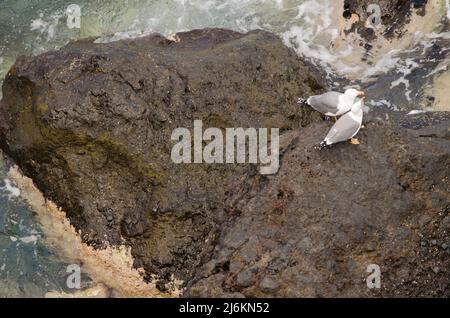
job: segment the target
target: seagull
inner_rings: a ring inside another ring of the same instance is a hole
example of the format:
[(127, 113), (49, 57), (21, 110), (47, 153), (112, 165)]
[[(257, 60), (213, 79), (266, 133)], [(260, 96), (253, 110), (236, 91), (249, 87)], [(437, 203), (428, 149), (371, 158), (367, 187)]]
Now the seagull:
[(359, 143), (358, 139), (353, 138), (359, 131), (362, 125), (363, 113), (362, 107), (364, 103), (365, 98), (363, 97), (357, 100), (352, 106), (350, 111), (338, 119), (337, 121), (330, 130), (325, 138), (320, 145), (320, 149), (333, 144), (349, 140), (352, 144), (356, 145), (360, 144)]
[(347, 89), (344, 94), (332, 91), (319, 95), (312, 96), (307, 99), (299, 99), (297, 103), (307, 104), (317, 111), (327, 116), (334, 117), (340, 116), (350, 111), (352, 106), (355, 102), (355, 98), (361, 98), (365, 97), (365, 92), (354, 89)]

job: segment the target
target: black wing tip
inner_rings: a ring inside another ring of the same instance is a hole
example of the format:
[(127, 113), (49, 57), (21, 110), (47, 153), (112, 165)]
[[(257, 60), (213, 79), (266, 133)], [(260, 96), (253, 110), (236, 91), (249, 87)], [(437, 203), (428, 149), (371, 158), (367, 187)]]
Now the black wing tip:
[(298, 104), (303, 105), (308, 105), (307, 100), (306, 98), (299, 98), (297, 102)]
[(322, 141), (317, 147), (316, 145), (316, 149), (318, 149), (320, 151), (324, 149), (329, 147), (330, 145), (327, 144), (326, 141)]

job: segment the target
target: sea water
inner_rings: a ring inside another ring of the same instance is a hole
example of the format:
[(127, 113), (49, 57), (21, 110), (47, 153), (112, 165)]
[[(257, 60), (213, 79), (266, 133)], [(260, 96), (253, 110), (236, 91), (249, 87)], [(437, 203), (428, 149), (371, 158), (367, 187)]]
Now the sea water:
[(2, 158), (0, 156), (0, 297), (41, 297), (50, 291), (68, 291), (65, 284), (66, 276), (66, 264), (60, 261), (55, 252), (48, 248), (43, 239), (44, 235), (35, 217), (34, 213), (22, 199), (20, 191), (8, 177), (6, 168)]

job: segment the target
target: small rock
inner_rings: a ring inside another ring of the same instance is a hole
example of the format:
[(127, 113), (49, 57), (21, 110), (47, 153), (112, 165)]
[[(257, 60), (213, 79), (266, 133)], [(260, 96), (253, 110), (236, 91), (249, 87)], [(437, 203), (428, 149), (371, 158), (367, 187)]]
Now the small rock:
[(232, 260), (230, 263), (229, 270), (231, 273), (237, 273), (241, 271), (244, 267), (244, 263), (243, 265), (242, 262), (236, 260)]
[(433, 267), (432, 270), (435, 274), (438, 274), (439, 272), (439, 267)]
[(239, 247), (243, 244), (244, 244), (247, 239), (246, 233), (245, 232), (240, 230), (241, 229), (235, 229), (234, 231), (229, 233), (225, 238), (224, 241), (224, 245), (227, 247), (235, 249)]
[(435, 246), (437, 245), (437, 240), (432, 240), (431, 243), (434, 247)]
[(204, 277), (206, 277), (211, 276), (214, 272), (215, 268), (216, 270), (217, 262), (214, 260), (212, 260), (210, 261), (204, 265), (203, 269), (204, 271)]
[(236, 281), (237, 286), (242, 287), (247, 287), (251, 286), (254, 282), (254, 277), (253, 273), (249, 270), (245, 270), (238, 274)]
[(263, 292), (268, 293), (276, 292), (279, 288), (279, 286), (278, 282), (271, 278), (266, 276), (266, 277), (263, 278), (259, 285), (260, 288)]
[(442, 249), (446, 250), (448, 247), (449, 246), (445, 243), (444, 243), (441, 245)]
[(245, 244), (241, 250), (240, 255), (244, 261), (245, 260), (248, 263), (252, 262), (256, 260), (258, 256), (256, 251), (255, 249), (255, 245), (250, 243)]

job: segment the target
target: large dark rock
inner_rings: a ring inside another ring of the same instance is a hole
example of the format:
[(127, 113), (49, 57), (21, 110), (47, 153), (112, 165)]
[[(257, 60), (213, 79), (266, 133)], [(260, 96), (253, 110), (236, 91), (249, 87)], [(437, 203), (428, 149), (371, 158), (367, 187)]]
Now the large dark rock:
[[(350, 297), (391, 296), (450, 296), (450, 252), (449, 248), (450, 188), (450, 113), (432, 114), (403, 118), (404, 114), (391, 114), (389, 121), (374, 114), (368, 117), (365, 127), (359, 134), (361, 144), (357, 147), (346, 142), (321, 151), (315, 149), (332, 123), (321, 122), (283, 135), (281, 143), (281, 167), (277, 176), (263, 176), (249, 172), (230, 188), (227, 201), (231, 217), (223, 228), (214, 255), (188, 289), (188, 296), (216, 296), (236, 291), (250, 297)], [(367, 268), (372, 263), (381, 267), (381, 290), (369, 289), (366, 284)]]
[(165, 278), (174, 273), (177, 278), (188, 279), (213, 247), (215, 234), (226, 217), (223, 207), (225, 189), (229, 179), (239, 174), (246, 166), (224, 165), (173, 164), (171, 160), (171, 133), (175, 127), (192, 128), (194, 119), (202, 119), (205, 127), (278, 127), (284, 130), (291, 130), (311, 122), (311, 116), (319, 117), (308, 109), (299, 109), (296, 101), (299, 96), (312, 94), (321, 88), (318, 71), (300, 59), (273, 34), (261, 31), (244, 34), (218, 29), (207, 29), (178, 34), (180, 42), (171, 41), (159, 35), (105, 44), (95, 44), (90, 40), (72, 43), (58, 51), (46, 53), (34, 58), (20, 58), (8, 73), (3, 86), (3, 99), (0, 109), (0, 136), (2, 147), (36, 183), (46, 196), (62, 207), (88, 243), (100, 246), (105, 241), (115, 244), (130, 244), (138, 266), (143, 266), (147, 272)]
[[(333, 123), (323, 121), (307, 107), (299, 108), (296, 99), (322, 89), (317, 71), (299, 58), (273, 35), (260, 31), (243, 34), (222, 30), (204, 30), (179, 34), (180, 43), (172, 42), (158, 35), (107, 44), (94, 44), (88, 41), (71, 44), (59, 51), (17, 61), (5, 80), (0, 111), (1, 120), (0, 139), (2, 147), (53, 201), (62, 206), (88, 243), (101, 246), (104, 241), (131, 245), (137, 266), (143, 266), (149, 276), (155, 274), (166, 279), (172, 274), (186, 281), (187, 296), (383, 296), (402, 295), (450, 296), (449, 225), (450, 115), (446, 113), (409, 116), (372, 110), (360, 135), (361, 146), (343, 143), (322, 151), (315, 148)], [(192, 127), (194, 119), (201, 119), (207, 127), (281, 127), (281, 168), (275, 176), (260, 175), (256, 166), (236, 165), (173, 164), (170, 159), (172, 130), (177, 127)], [(369, 290), (366, 285), (366, 267), (375, 263), (381, 267), (381, 290)]]

